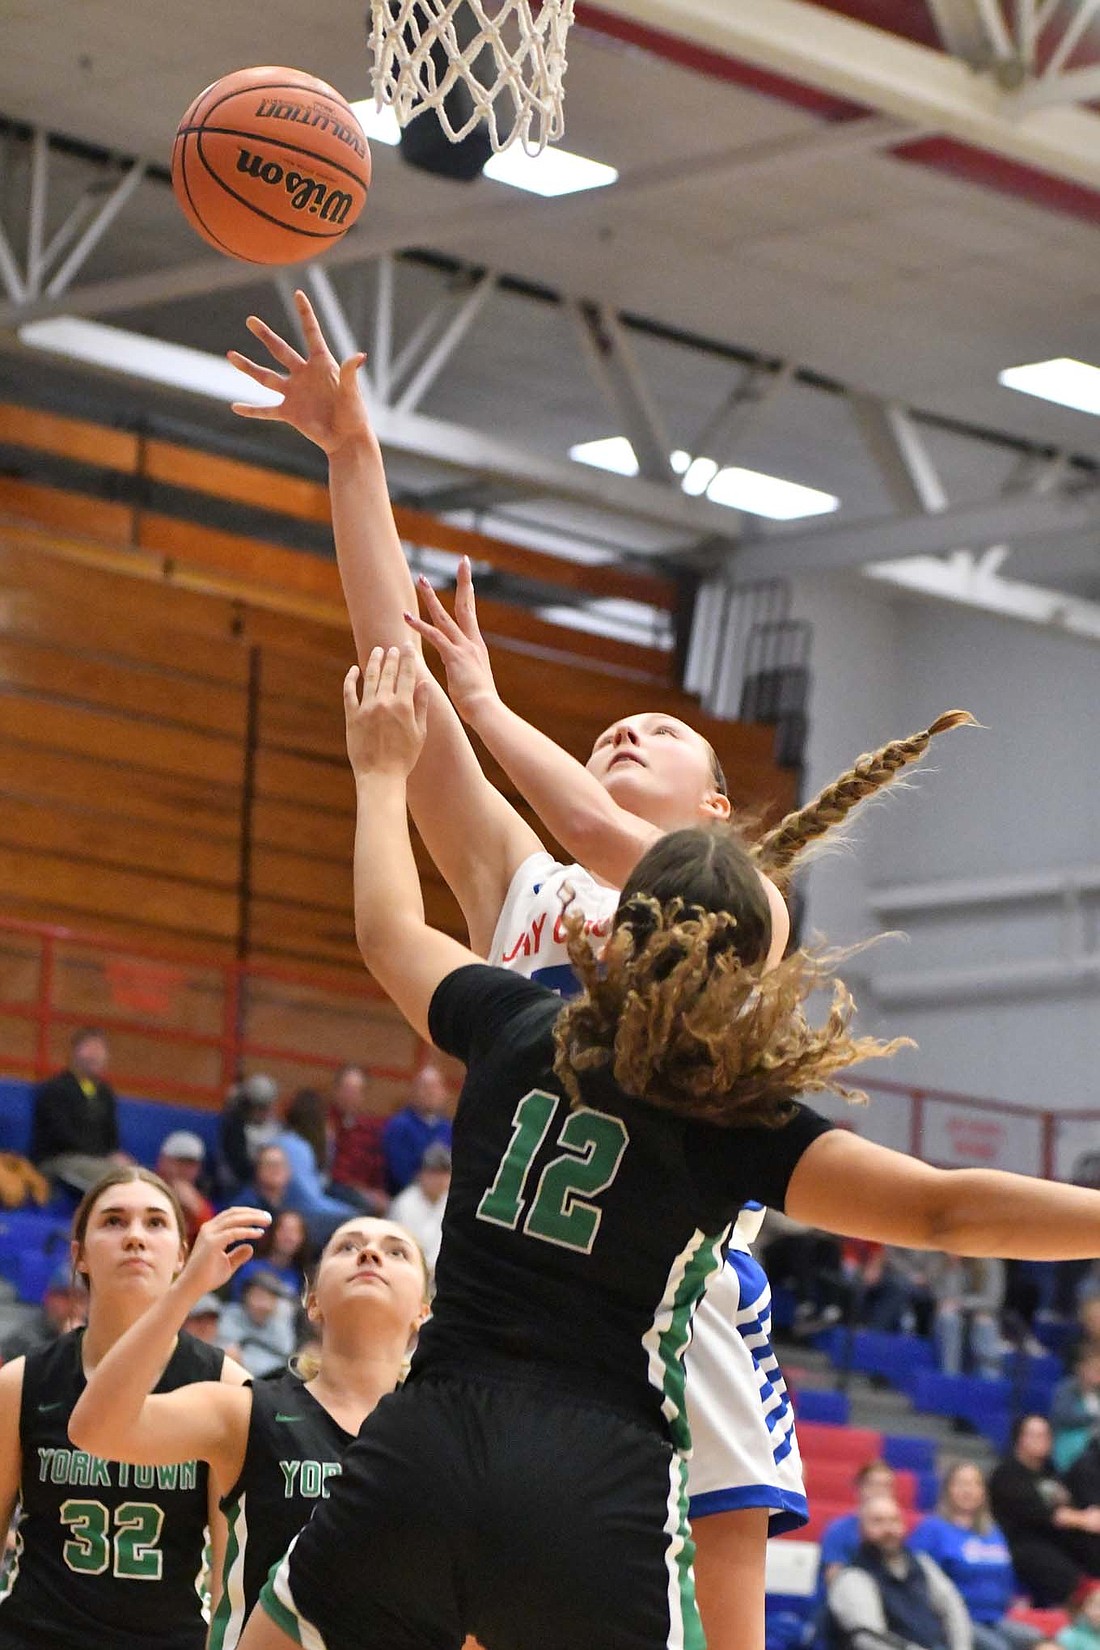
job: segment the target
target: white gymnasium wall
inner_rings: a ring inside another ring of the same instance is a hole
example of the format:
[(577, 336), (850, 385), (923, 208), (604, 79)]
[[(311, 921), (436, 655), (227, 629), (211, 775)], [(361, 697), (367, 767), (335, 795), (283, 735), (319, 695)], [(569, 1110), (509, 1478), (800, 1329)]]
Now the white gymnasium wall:
[[(922, 726), (948, 707), (965, 706), (985, 725), (984, 731), (960, 730), (938, 739), (912, 787), (866, 809), (844, 854), (819, 860), (806, 875), (808, 927), (842, 943), (884, 927), (870, 903), (877, 888), (1100, 866), (1100, 648), (1056, 633), (956, 607), (898, 596), (857, 577), (798, 581), (793, 612), (814, 625), (813, 675), (806, 795), (835, 774), (858, 752)], [(888, 1074), (900, 1080), (1055, 1109), (1100, 1108), (1100, 895), (1093, 894), (1073, 911), (1057, 900), (922, 911), (891, 921), (910, 937), (886, 942), (851, 962), (846, 969), (862, 1005), (860, 1024), (869, 1031), (912, 1034), (920, 1048), (898, 1056)], [(991, 996), (980, 981), (990, 967), (1092, 955), (1092, 974), (1077, 983)], [(943, 969), (964, 970), (978, 983), (961, 991), (936, 986)], [(894, 1001), (876, 1000), (875, 981), (890, 988)], [(898, 1132), (884, 1114), (874, 1132)], [(923, 1000), (908, 998), (919, 973)]]

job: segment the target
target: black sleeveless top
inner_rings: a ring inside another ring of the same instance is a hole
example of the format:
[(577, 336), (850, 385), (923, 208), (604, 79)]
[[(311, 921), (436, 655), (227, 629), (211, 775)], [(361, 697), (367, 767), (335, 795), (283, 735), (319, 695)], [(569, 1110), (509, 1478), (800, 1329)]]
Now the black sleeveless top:
[[(74, 1448), (67, 1435), (69, 1417), (86, 1384), (81, 1360), (82, 1330), (75, 1330), (26, 1355), (20, 1409), (21, 1481), (16, 1551), (0, 1602), (0, 1650), (137, 1650), (202, 1650), (206, 1634), (202, 1588), (208, 1521), (208, 1467), (196, 1461), (158, 1468), (107, 1461)], [(160, 1393), (221, 1376), (225, 1353), (183, 1332), (156, 1389)]]
[(251, 1415), (244, 1461), (238, 1481), (220, 1503), (228, 1525), (222, 1594), (212, 1622), (209, 1650), (234, 1650), (249, 1614), (270, 1571), (308, 1521), (318, 1501), (329, 1498), (329, 1480), (340, 1472), (340, 1458), (353, 1440), (290, 1371), (253, 1382)]

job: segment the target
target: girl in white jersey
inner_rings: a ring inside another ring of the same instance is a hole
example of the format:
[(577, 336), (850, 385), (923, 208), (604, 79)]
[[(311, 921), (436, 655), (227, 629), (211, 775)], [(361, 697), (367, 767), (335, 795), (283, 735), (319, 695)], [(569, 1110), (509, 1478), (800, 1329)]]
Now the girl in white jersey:
[[(770, 1517), (796, 1524), (806, 1513), (792, 1430), (759, 1310), (752, 1313), (752, 1350), (721, 1313), (703, 1303), (688, 1360), (689, 1395), (708, 1348), (723, 1390), (694, 1408), (698, 1433), (701, 1413), (720, 1417), (714, 1436), (697, 1435), (690, 1487), (707, 1498), (694, 1504), (699, 1604), (711, 1650), (759, 1650), (763, 1643), (764, 1548)], [(649, 844), (671, 828), (728, 818), (730, 806), (714, 753), (701, 735), (677, 718), (648, 713), (623, 719), (599, 738), (586, 768), (505, 708), (494, 693), (482, 695), (477, 727), (486, 744), (551, 832), (613, 897)], [(236, 404), (241, 416), (287, 422), (327, 452), (336, 555), (361, 662), (377, 642), (397, 643), (407, 635), (402, 615), (416, 606), (415, 592), (389, 503), (381, 453), (356, 384), (361, 355), (336, 363), (303, 292), (295, 298), (308, 353), (302, 356), (255, 316), (247, 324), (284, 372), (256, 365), (234, 351), (228, 358), (257, 382), (284, 396), (276, 408)], [(408, 805), (425, 846), (462, 907), (473, 951), (488, 957), (503, 909), (526, 863), (545, 851), (536, 833), (485, 777), (448, 695), (430, 677), (427, 743), (408, 784)], [(795, 829), (776, 864), (781, 869), (809, 834), (826, 829), (857, 797), (845, 798), (829, 816)], [(456, 613), (476, 633), (469, 567), (461, 569)], [(781, 952), (789, 922), (780, 895), (771, 888), (773, 927)], [(769, 1418), (779, 1408), (786, 1464), (776, 1461)], [(888, 763), (863, 783), (862, 796), (893, 775)]]

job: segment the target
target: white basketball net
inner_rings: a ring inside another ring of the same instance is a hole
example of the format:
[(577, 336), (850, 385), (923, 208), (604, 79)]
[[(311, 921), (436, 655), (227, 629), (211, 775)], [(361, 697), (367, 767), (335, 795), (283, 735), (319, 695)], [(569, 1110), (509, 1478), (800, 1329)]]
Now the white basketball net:
[[(563, 135), (563, 84), (566, 42), (575, 0), (372, 0), (373, 89), (377, 103), (392, 105), (402, 127), (425, 108), (434, 108), (447, 138), (456, 143), (485, 121), (496, 153), (518, 140), (533, 155)], [(459, 123), (444, 102), (455, 87), (466, 87)]]

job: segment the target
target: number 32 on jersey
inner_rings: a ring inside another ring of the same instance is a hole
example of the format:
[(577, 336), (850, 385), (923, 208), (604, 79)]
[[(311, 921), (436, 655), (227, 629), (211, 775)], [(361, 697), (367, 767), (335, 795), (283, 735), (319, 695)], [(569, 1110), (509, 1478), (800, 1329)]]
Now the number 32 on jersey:
[(494, 1179), (478, 1205), (477, 1218), (513, 1231), (521, 1224), (527, 1236), (590, 1255), (602, 1218), (602, 1210), (593, 1199), (613, 1185), (629, 1141), (627, 1127), (619, 1117), (584, 1107), (570, 1110), (555, 1142), (563, 1150), (544, 1166), (531, 1198), (527, 1188), (533, 1160), (547, 1136), (561, 1101), (560, 1097), (535, 1088), (519, 1101), (513, 1119), (513, 1132)]

